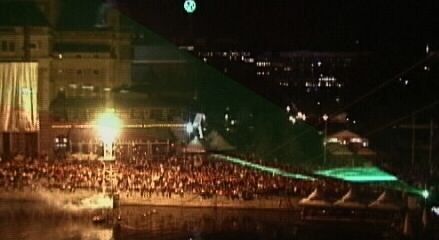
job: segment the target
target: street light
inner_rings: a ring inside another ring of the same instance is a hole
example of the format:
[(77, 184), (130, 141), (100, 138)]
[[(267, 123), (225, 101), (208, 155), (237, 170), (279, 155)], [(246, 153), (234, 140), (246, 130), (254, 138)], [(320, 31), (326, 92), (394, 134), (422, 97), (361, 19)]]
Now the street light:
[(324, 151), (323, 155), (324, 159), (324, 164), (326, 164), (327, 158), (327, 145), (326, 147), (327, 143), (327, 122), (328, 118), (329, 118), (327, 114), (325, 114), (322, 116), (324, 123), (324, 138), (323, 143)]
[(115, 155), (113, 150), (113, 146), (116, 139), (119, 135), (122, 124), (120, 120), (114, 112), (114, 109), (107, 109), (96, 121), (95, 125), (98, 132), (100, 138), (103, 143), (104, 147), (104, 153), (103, 160), (115, 160)]

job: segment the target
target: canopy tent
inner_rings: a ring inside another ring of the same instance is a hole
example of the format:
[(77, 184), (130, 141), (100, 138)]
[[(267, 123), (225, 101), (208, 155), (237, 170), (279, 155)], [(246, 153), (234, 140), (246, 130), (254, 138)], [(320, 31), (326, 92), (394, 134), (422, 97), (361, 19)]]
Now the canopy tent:
[(326, 200), (323, 195), (323, 194), (319, 188), (316, 188), (309, 196), (300, 200), (299, 203), (300, 205), (313, 206), (331, 206), (331, 203)]
[(223, 138), (217, 131), (213, 130), (207, 135), (206, 140), (208, 150), (219, 152), (236, 150), (235, 149), (235, 147), (234, 147)]
[(328, 143), (327, 146), (327, 151), (331, 154), (337, 156), (351, 156), (355, 154), (345, 145), (342, 145), (337, 143)]
[(336, 206), (342, 207), (361, 208), (366, 207), (366, 205), (360, 202), (359, 201), (358, 197), (353, 190), (354, 189), (350, 189), (341, 199), (337, 200), (334, 204)]
[(201, 143), (197, 137), (196, 137), (184, 148), (184, 152), (187, 153), (204, 153), (206, 152), (205, 148), (202, 143)]
[(347, 130), (344, 130), (337, 132), (328, 136), (328, 138), (346, 139), (359, 138), (361, 138), (361, 136), (351, 131)]
[(364, 148), (357, 149), (359, 150), (356, 153), (361, 156), (375, 156), (376, 154), (377, 153), (369, 148), (364, 147)]
[(391, 210), (399, 210), (401, 207), (395, 200), (394, 198), (390, 196), (390, 194), (386, 191), (384, 191), (376, 200), (369, 204), (369, 207), (372, 208), (384, 209)]

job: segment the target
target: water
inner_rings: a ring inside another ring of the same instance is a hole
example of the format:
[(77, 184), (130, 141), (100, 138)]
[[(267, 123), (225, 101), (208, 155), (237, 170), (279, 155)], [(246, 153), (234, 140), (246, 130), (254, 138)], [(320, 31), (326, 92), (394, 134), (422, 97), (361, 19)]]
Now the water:
[(297, 239), (301, 240), (334, 239), (396, 239), (386, 231), (372, 226), (356, 226), (341, 224), (330, 225), (326, 224), (307, 224), (300, 221), (297, 212), (289, 211), (247, 210), (200, 208), (152, 207), (142, 206), (123, 206), (120, 210), (121, 219), (119, 228), (111, 225), (94, 225), (91, 220), (94, 215), (103, 211), (69, 211), (61, 210), (49, 205), (34, 202), (18, 201), (2, 201), (0, 205), (0, 239), (5, 240), (14, 239), (32, 239), (89, 240), (130, 239), (134, 240), (143, 239), (177, 239), (188, 240), (253, 239)]

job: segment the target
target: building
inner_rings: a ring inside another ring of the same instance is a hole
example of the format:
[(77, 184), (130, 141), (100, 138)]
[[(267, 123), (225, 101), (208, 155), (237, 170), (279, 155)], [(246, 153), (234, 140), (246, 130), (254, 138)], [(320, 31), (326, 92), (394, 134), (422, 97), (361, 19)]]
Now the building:
[(326, 141), (326, 148), (330, 156), (329, 160), (331, 165), (350, 165), (354, 166), (363, 165), (370, 165), (377, 160), (377, 156), (375, 152), (369, 148), (369, 140), (351, 131), (347, 130), (342, 130), (327, 136)]
[[(40, 93), (49, 93), (49, 87), (51, 63), (51, 53), (53, 33), (46, 18), (40, 10), (38, 4), (33, 2), (19, 1), (1, 2), (0, 13), (0, 61), (5, 63), (22, 62), (34, 62), (38, 63), (38, 89)], [(40, 139), (42, 135), (32, 131), (27, 132), (13, 131), (1, 132), (1, 152), (8, 154), (24, 151), (29, 154), (36, 154), (39, 150), (39, 145), (43, 145)], [(38, 107), (40, 126), (47, 123), (49, 107), (49, 94), (38, 94)], [(44, 132), (43, 126), (40, 133)]]
[[(157, 63), (163, 67), (155, 72), (164, 72), (163, 65), (170, 67), (171, 61), (158, 62), (152, 56), (139, 54), (139, 44), (133, 45), (134, 33), (120, 14), (107, 3), (99, 1), (87, 1), (77, 5), (75, 1), (53, 0), (22, 0), (0, 2), (0, 62), (8, 63), (21, 62), (35, 62), (38, 66), (38, 98), (37, 102), (39, 125), (38, 131), (16, 131), (8, 130), (1, 132), (0, 145), (0, 153), (9, 156), (20, 153), (26, 155), (47, 154), (51, 157), (54, 153), (63, 155), (72, 153), (95, 154), (99, 152), (100, 142), (92, 128), (94, 120), (107, 108), (113, 108), (124, 124), (124, 132), (120, 138), (119, 152), (143, 148), (142, 152), (149, 154), (171, 150), (173, 143), (185, 140), (184, 128), (188, 115), (185, 108), (188, 98), (174, 95), (171, 90), (153, 94), (154, 84), (147, 90), (138, 86), (141, 77), (151, 79), (151, 70), (144, 76), (137, 74), (145, 69), (157, 68)], [(81, 12), (81, 20), (73, 15)]]

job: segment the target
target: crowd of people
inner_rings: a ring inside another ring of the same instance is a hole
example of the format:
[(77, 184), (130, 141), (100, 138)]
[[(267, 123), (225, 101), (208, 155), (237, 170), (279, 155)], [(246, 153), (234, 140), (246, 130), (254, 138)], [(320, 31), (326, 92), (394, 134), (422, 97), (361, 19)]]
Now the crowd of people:
[[(228, 199), (245, 200), (270, 198), (274, 196), (305, 196), (317, 187), (322, 187), (333, 194), (340, 195), (347, 191), (348, 185), (339, 182), (327, 181), (311, 181), (295, 179), (272, 174), (211, 157), (183, 157), (171, 156), (160, 160), (142, 159), (135, 162), (116, 161), (112, 166), (114, 177), (108, 178), (109, 172), (105, 170), (104, 164), (100, 161), (78, 161), (33, 159), (27, 158), (20, 159), (4, 160), (0, 162), (0, 188), (7, 191), (16, 190), (23, 191), (30, 190), (47, 189), (51, 190), (56, 189), (72, 192), (79, 189), (100, 192), (110, 179), (113, 190), (130, 197), (135, 195), (147, 198), (155, 196), (166, 197), (182, 197), (186, 195), (200, 196), (204, 198), (224, 197)], [(295, 171), (291, 167), (287, 170)]]

